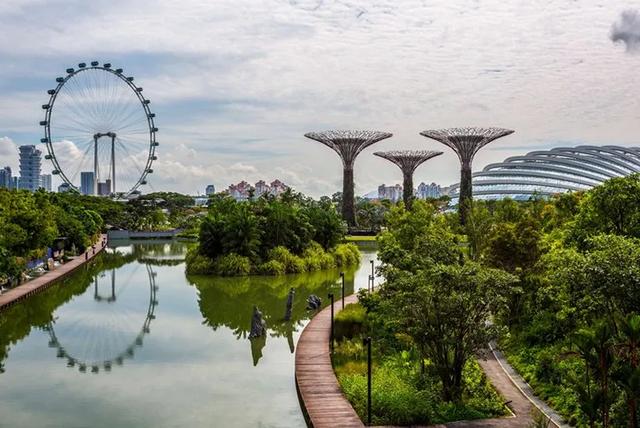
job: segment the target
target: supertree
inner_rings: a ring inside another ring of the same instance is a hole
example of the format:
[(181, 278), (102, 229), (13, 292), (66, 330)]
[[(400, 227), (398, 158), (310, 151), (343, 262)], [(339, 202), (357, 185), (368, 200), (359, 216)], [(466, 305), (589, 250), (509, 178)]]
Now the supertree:
[(381, 157), (390, 161), (397, 165), (401, 170), (403, 174), (403, 199), (406, 208), (411, 210), (413, 198), (413, 174), (419, 165), (428, 160), (440, 155), (444, 152), (437, 151), (417, 150), (405, 150), (403, 151), (397, 151), (375, 152), (374, 155)]
[(341, 157), (343, 164), (343, 181), (342, 204), (342, 212), (343, 218), (351, 228), (356, 226), (353, 167), (356, 157), (366, 148), (377, 142), (392, 136), (391, 133), (372, 131), (340, 130), (332, 130), (321, 132), (312, 132), (305, 134), (305, 137), (315, 140), (334, 150)]
[(497, 139), (513, 133), (513, 130), (498, 128), (487, 128), (466, 127), (462, 128), (453, 128), (437, 130), (427, 130), (420, 133), (421, 135), (438, 141), (446, 145), (456, 152), (459, 158), (461, 166), (461, 173), (459, 197), (459, 211), (460, 221), (462, 225), (466, 225), (467, 215), (472, 203), (472, 179), (471, 164), (476, 153), (484, 146)]

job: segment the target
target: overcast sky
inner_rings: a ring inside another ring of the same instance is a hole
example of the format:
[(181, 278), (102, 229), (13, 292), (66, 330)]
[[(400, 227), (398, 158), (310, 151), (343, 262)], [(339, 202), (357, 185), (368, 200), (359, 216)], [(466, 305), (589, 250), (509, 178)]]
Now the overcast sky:
[[(398, 167), (372, 155), (372, 151), (405, 148), (442, 149), (446, 154), (426, 163), (416, 171), (415, 182), (435, 182), (445, 185), (458, 181), (458, 162), (450, 150), (417, 134), (424, 129), (458, 126), (497, 126), (515, 129), (516, 133), (488, 145), (476, 158), (474, 170), (512, 155), (563, 145), (596, 144), (638, 145), (640, 68), (640, 20), (634, 11), (640, 3), (614, 0), (547, 1), (464, 0), (153, 0), (1, 0), (0, 5), (0, 164), (17, 167), (17, 145), (39, 143), (46, 93), (65, 69), (90, 60), (108, 61), (135, 76), (157, 115), (159, 149), (149, 190), (171, 190), (196, 194), (211, 182), (221, 189), (236, 181), (279, 178), (300, 191), (316, 196), (341, 190), (341, 164), (336, 154), (318, 143), (303, 137), (304, 132), (328, 129), (373, 129), (392, 132), (394, 136), (367, 149), (356, 161), (356, 193), (366, 193), (382, 183), (391, 184), (402, 181)], [(53, 169), (46, 162), (43, 173)]]

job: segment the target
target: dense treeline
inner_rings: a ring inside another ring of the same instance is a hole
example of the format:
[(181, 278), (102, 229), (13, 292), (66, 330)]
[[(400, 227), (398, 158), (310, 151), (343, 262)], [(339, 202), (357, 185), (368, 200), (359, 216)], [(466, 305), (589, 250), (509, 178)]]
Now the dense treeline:
[(42, 190), (34, 192), (0, 189), (0, 285), (11, 279), (18, 279), (25, 269), (27, 262), (45, 256), (48, 248), (63, 249), (70, 255), (80, 253), (96, 239), (100, 232), (110, 228), (137, 230), (159, 230), (177, 227), (196, 232), (199, 225), (201, 210), (193, 207), (193, 198), (175, 193), (158, 193), (146, 195), (131, 201), (116, 201), (106, 198), (80, 195), (72, 192), (60, 193), (49, 193)]
[(187, 272), (194, 274), (246, 275), (251, 273), (273, 275), (310, 271), (354, 264), (359, 261), (359, 252), (353, 244), (339, 244), (344, 237), (345, 227), (332, 202), (327, 197), (319, 201), (288, 191), (277, 197), (267, 195), (241, 203), (226, 195), (217, 195), (211, 198), (207, 215), (202, 221), (199, 234), (199, 244), (187, 255)]
[[(441, 214), (432, 204), (417, 202), (409, 213), (401, 207), (393, 207), (386, 218), (388, 229), (379, 235), (381, 270), (387, 281), (378, 294), (361, 296), (361, 303), (367, 310), (365, 325), (368, 334), (373, 336), (382, 366), (404, 382), (383, 387), (393, 397), (393, 385), (400, 391), (414, 390), (415, 394), (436, 393), (442, 402), (455, 403), (468, 411), (473, 398), (469, 388), (475, 383), (465, 372), (477, 354), (481, 354), (490, 340), (498, 340), (510, 360), (541, 397), (564, 415), (572, 425), (589, 427), (638, 426), (637, 407), (640, 389), (640, 175), (624, 178), (615, 178), (587, 192), (560, 195), (551, 199), (533, 198), (527, 202), (503, 201), (475, 201), (466, 226), (462, 227), (454, 213)], [(423, 411), (409, 423), (429, 423), (439, 420), (437, 410)], [(356, 405), (359, 397), (352, 378), (345, 377), (342, 384)], [(399, 355), (408, 355), (412, 362), (399, 369), (397, 362)], [(396, 423), (382, 417), (379, 422)]]

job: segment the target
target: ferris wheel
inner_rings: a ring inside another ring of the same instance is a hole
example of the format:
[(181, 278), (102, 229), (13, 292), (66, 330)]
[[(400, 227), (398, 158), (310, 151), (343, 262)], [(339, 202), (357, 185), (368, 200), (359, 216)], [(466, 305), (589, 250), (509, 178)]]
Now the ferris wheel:
[(147, 184), (147, 176), (153, 172), (152, 165), (156, 158), (156, 134), (158, 130), (154, 122), (155, 114), (149, 109), (150, 100), (142, 96), (143, 88), (134, 84), (134, 77), (126, 76), (121, 68), (113, 69), (111, 64), (94, 61), (89, 64), (79, 63), (77, 69), (67, 68), (65, 77), (57, 77), (57, 87), (48, 91), (50, 97), (48, 103), (41, 106), (45, 112), (45, 119), (39, 123), (44, 129), (44, 137), (40, 141), (46, 144), (47, 152), (45, 158), (50, 160), (54, 167), (52, 174), (56, 175), (72, 189), (87, 194), (123, 197), (139, 193), (139, 186)]
[(138, 275), (137, 269), (131, 272), (128, 279), (118, 281), (116, 286), (116, 270), (102, 272), (93, 278), (94, 293), (84, 293), (75, 303), (79, 309), (59, 314), (42, 329), (49, 334), (49, 347), (56, 349), (56, 357), (66, 362), (67, 367), (78, 369), (80, 373), (90, 372), (95, 374), (101, 371), (110, 372), (113, 367), (122, 366), (126, 361), (133, 358), (137, 350), (143, 346), (145, 336), (149, 334), (151, 322), (156, 318), (155, 309), (158, 304), (157, 295), (159, 288), (156, 284), (156, 273), (148, 263), (145, 270), (149, 280), (149, 298), (140, 298), (146, 295), (142, 290), (133, 290), (128, 288), (141, 284), (143, 274)]

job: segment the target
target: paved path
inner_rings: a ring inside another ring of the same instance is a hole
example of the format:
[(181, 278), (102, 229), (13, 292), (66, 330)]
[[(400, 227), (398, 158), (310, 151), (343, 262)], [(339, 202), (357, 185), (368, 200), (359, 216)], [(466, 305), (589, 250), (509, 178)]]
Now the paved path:
[[(327, 307), (315, 316), (305, 328), (298, 342), (295, 362), (296, 381), (303, 408), (307, 414), (309, 425), (315, 428), (330, 427), (363, 427), (364, 425), (342, 392), (332, 367), (329, 349), (330, 327), (330, 307)], [(468, 421), (459, 421), (430, 427), (432, 428), (457, 427), (467, 427), (488, 428), (492, 427), (521, 428), (530, 427), (533, 421), (532, 412), (536, 408), (550, 419), (550, 427), (569, 427), (562, 422), (562, 418), (545, 403), (536, 397), (529, 386), (506, 361), (500, 352), (491, 345), (486, 360), (477, 360), (490, 381), (507, 403), (512, 415), (508, 417)], [(344, 300), (346, 304), (356, 302), (358, 297), (351, 295)], [(335, 314), (341, 310), (341, 304), (338, 300), (334, 306)]]
[[(329, 348), (330, 330), (331, 321), (330, 316), (330, 307), (328, 306), (317, 314), (304, 329), (298, 342), (295, 354), (295, 374), (297, 386), (303, 408), (307, 415), (309, 424), (314, 428), (333, 427), (345, 428), (358, 427), (364, 427), (364, 425), (351, 405), (344, 395), (334, 373), (331, 361)], [(358, 296), (352, 295), (345, 298), (345, 304), (356, 302)], [(335, 314), (341, 309), (341, 304), (339, 299), (334, 305)]]
[(47, 288), (54, 283), (70, 274), (76, 269), (89, 261), (99, 254), (105, 248), (102, 244), (103, 240), (106, 244), (106, 235), (101, 235), (95, 247), (95, 254), (92, 248), (82, 255), (78, 256), (59, 266), (55, 269), (14, 288), (0, 295), (0, 311), (1, 311), (22, 300)]

